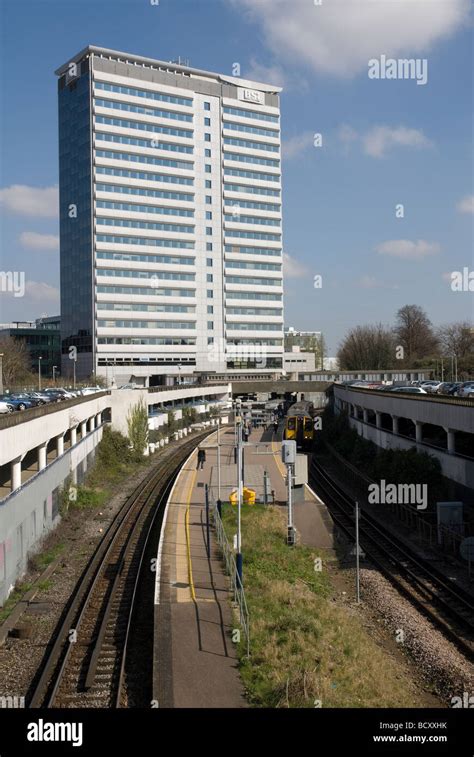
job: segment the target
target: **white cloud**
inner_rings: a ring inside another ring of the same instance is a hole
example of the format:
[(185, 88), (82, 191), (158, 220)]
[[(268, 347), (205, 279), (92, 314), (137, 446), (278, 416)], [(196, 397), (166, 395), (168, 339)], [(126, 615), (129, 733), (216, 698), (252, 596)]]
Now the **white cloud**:
[(397, 147), (428, 148), (433, 146), (433, 142), (420, 130), (403, 126), (393, 127), (385, 125), (380, 125), (374, 126), (364, 133), (359, 133), (349, 125), (345, 124), (339, 127), (337, 135), (340, 141), (348, 148), (352, 144), (356, 142), (360, 144), (365, 154), (375, 158), (382, 158), (392, 149)]
[(27, 231), (20, 234), (20, 243), (26, 248), (37, 250), (56, 251), (59, 249), (59, 236), (50, 234), (42, 234), (40, 233)]
[(14, 185), (0, 190), (0, 203), (6, 210), (10, 212), (32, 217), (37, 217), (54, 218), (58, 216), (58, 201), (59, 194), (57, 186), (41, 188), (33, 187), (25, 185)]
[(42, 303), (55, 304), (59, 307), (60, 294), (59, 289), (55, 287), (43, 282), (27, 281), (25, 288), (27, 297), (31, 300), (40, 304)]
[(474, 214), (474, 195), (464, 197), (457, 205), (457, 210), (462, 213)]
[(247, 10), (249, 19), (257, 22), (262, 26), (268, 48), (279, 58), (302, 63), (316, 71), (343, 77), (352, 77), (367, 68), (369, 60), (382, 54), (392, 57), (405, 54), (411, 56), (431, 49), (435, 43), (456, 31), (469, 16), (470, 0), (451, 0), (443, 2), (439, 0), (333, 0), (324, 0), (319, 7), (309, 0), (229, 0), (238, 11)]
[(401, 126), (394, 128), (383, 126), (375, 126), (363, 138), (364, 152), (373, 157), (383, 157), (390, 148), (400, 146), (406, 147), (425, 148), (432, 146), (432, 142), (425, 136), (421, 130), (408, 128)]
[(244, 71), (243, 78), (257, 82), (264, 83), (281, 87), (285, 90), (295, 90), (301, 93), (306, 93), (309, 89), (309, 85), (304, 77), (291, 73), (288, 67), (284, 67), (279, 63), (274, 63), (270, 65), (266, 65), (258, 62), (256, 58), (251, 58), (250, 64), (249, 68)]
[(307, 268), (289, 255), (289, 254), (283, 252), (283, 273), (286, 278), (301, 278), (307, 276), (309, 272)]
[(440, 250), (440, 245), (437, 243), (431, 243), (424, 240), (410, 241), (412, 240), (389, 240), (378, 245), (375, 249), (380, 254), (408, 260), (419, 260), (432, 255), (437, 254)]
[(291, 159), (297, 157), (314, 145), (314, 134), (310, 132), (307, 132), (302, 134), (293, 136), (288, 139), (283, 141), (282, 146), (282, 156), (286, 159)]
[(367, 275), (363, 275), (357, 282), (358, 286), (365, 289), (369, 289), (378, 288), (384, 285), (375, 278), (377, 277)]

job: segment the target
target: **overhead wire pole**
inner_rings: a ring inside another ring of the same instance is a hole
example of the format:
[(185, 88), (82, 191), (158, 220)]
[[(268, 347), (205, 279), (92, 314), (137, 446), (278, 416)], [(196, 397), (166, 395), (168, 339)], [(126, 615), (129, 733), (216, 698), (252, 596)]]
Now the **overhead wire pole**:
[(358, 605), (360, 602), (360, 575), (359, 552), (360, 548), (359, 547), (359, 504), (356, 500), (355, 507), (355, 530), (356, 546), (355, 544), (356, 552), (356, 599)]
[(237, 515), (237, 544), (236, 565), (239, 584), (240, 589), (242, 586), (242, 574), (243, 560), (241, 548), (241, 513), (243, 490), (242, 463), (242, 428), (241, 415), (237, 425), (237, 465), (238, 491), (237, 506), (238, 510)]

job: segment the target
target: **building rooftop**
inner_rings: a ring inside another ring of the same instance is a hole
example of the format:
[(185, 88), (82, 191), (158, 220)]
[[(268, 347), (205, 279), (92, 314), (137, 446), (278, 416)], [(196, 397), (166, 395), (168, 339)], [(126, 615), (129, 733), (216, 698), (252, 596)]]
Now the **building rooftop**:
[(272, 94), (279, 94), (283, 88), (273, 85), (249, 80), (234, 76), (228, 76), (218, 73), (197, 69), (175, 62), (165, 61), (100, 47), (88, 45), (56, 70), (55, 75), (60, 76), (67, 72), (71, 63), (78, 63), (84, 58), (93, 55), (111, 60), (146, 68), (150, 68), (171, 73), (180, 73), (191, 77), (210, 80), (246, 88), (246, 87)]

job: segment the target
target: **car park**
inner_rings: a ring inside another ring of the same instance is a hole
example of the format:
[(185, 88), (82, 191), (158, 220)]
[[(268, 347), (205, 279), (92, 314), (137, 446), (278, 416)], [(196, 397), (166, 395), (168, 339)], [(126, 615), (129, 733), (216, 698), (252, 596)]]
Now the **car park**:
[(428, 394), (428, 392), (422, 387), (406, 386), (408, 387), (396, 387), (391, 390), (393, 392), (398, 393), (421, 394)]
[(421, 383), (420, 387), (426, 391), (428, 393), (435, 393), (441, 384), (442, 382), (435, 380), (428, 380), (430, 381), (425, 381)]
[(474, 396), (474, 381), (468, 381), (464, 382), (456, 389), (455, 396), (459, 397), (468, 398)]
[(44, 404), (39, 397), (32, 396), (32, 393), (21, 392), (17, 393), (15, 392), (10, 395), (12, 399), (23, 400), (30, 401), (34, 407)]
[(4, 395), (0, 396), (0, 400), (12, 405), (15, 410), (23, 411), (24, 410), (29, 409), (35, 406), (33, 402), (29, 399), (20, 399), (22, 398), (17, 399), (11, 395)]

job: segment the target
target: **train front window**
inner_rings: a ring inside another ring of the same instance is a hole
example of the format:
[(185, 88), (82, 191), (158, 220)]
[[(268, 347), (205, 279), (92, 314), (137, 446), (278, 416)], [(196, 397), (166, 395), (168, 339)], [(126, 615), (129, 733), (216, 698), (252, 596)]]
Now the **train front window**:
[(289, 421), (288, 422), (287, 426), (289, 430), (293, 430), (294, 431), (296, 426), (295, 419), (296, 418), (291, 418), (287, 420)]
[(312, 429), (312, 420), (310, 419), (305, 419), (305, 431), (311, 431)]

